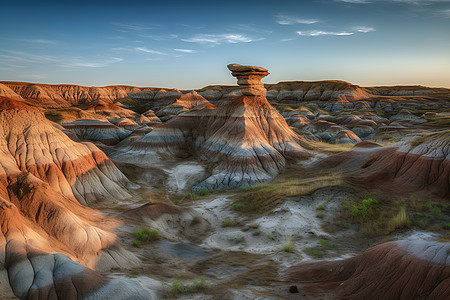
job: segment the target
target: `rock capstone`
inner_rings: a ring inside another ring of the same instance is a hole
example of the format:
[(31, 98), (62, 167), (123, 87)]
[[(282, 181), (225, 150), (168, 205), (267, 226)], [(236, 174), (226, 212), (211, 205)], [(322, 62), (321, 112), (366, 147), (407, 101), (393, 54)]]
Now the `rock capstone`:
[(266, 96), (266, 90), (263, 83), (262, 84), (261, 79), (270, 74), (267, 69), (261, 67), (255, 66), (247, 66), (236, 64), (230, 64), (226, 67), (232, 72), (232, 76), (236, 77), (238, 79), (237, 82), (241, 91), (243, 95), (252, 96)]

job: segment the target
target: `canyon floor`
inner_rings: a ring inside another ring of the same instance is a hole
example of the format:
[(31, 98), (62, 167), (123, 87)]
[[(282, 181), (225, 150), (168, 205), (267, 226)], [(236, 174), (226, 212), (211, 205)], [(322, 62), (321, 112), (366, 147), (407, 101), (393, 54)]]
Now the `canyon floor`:
[(450, 294), (450, 90), (417, 86), (393, 87), (362, 87), (339, 81), (307, 82), (285, 82), (265, 86), (259, 81), (267, 72), (264, 68), (232, 65), (230, 69), (239, 80), (258, 77), (258, 81), (234, 86), (211, 86), (191, 92), (169, 89), (122, 87), (89, 88), (77, 86), (0, 82), (0, 201), (2, 236), (0, 298), (64, 299), (75, 298), (148, 299), (152, 298), (209, 299), (329, 299), (337, 298), (367, 299), (446, 299)]

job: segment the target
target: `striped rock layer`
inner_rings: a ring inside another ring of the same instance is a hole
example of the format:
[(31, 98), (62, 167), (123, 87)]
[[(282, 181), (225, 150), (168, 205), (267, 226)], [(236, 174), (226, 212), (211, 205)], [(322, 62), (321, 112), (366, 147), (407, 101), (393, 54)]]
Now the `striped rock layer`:
[[(96, 295), (102, 296), (115, 291), (120, 299), (134, 290), (138, 290), (138, 284), (105, 278), (95, 271), (89, 269), (100, 265), (105, 269), (138, 263), (136, 258), (116, 245), (116, 236), (112, 232), (118, 225), (117, 221), (103, 217), (94, 210), (82, 205), (100, 200), (111, 200), (130, 197), (124, 188), (129, 182), (100, 149), (89, 143), (75, 143), (48, 121), (40, 110), (31, 108), (20, 102), (0, 96), (0, 279), (1, 290), (8, 289), (16, 296), (23, 299), (71, 299)], [(102, 287), (112, 285), (111, 291), (102, 290)]]
[(348, 179), (357, 184), (377, 187), (401, 193), (423, 192), (435, 194), (446, 199), (450, 199), (450, 130), (445, 130), (420, 137), (412, 141), (388, 147), (378, 147), (366, 149), (357, 147), (352, 150), (329, 157), (320, 163), (321, 166), (341, 168), (348, 175)]
[(288, 280), (299, 285), (300, 292), (311, 297), (315, 296), (321, 299), (416, 299), (450, 299), (450, 244), (435, 242), (415, 240), (404, 240), (385, 243), (371, 248), (362, 254), (345, 260), (312, 262), (299, 264), (287, 270)]
[(229, 104), (213, 109), (205, 109), (182, 114), (135, 141), (124, 154), (119, 154), (118, 159), (132, 161), (139, 164), (153, 162), (156, 153), (185, 155), (187, 152), (213, 164), (214, 168), (210, 177), (195, 186), (193, 190), (204, 188), (208, 190), (249, 186), (272, 179), (286, 164), (286, 158), (299, 158), (307, 156), (307, 151), (302, 147), (307, 145), (306, 141), (291, 130), (282, 116), (268, 103), (266, 98), (262, 96), (241, 96)]

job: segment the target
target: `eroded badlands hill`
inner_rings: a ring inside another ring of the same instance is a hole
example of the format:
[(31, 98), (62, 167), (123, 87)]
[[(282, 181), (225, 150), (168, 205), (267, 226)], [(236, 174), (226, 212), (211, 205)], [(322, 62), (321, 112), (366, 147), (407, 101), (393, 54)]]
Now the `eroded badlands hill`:
[(88, 268), (100, 267), (103, 271), (115, 266), (137, 263), (136, 258), (116, 245), (116, 239), (113, 229), (118, 226), (118, 222), (104, 217), (84, 205), (97, 201), (112, 201), (129, 197), (126, 189), (132, 185), (98, 147), (88, 143), (75, 143), (62, 132), (54, 127), (44, 116), (43, 112), (10, 98), (0, 97), (0, 213), (1, 219), (0, 248), (2, 287), (8, 280), (12, 291), (17, 297), (24, 299), (34, 298), (45, 299), (88, 297), (108, 297), (113, 295), (119, 298), (129, 294), (152, 296), (143, 291), (139, 291), (139, 283), (115, 279), (109, 279)]

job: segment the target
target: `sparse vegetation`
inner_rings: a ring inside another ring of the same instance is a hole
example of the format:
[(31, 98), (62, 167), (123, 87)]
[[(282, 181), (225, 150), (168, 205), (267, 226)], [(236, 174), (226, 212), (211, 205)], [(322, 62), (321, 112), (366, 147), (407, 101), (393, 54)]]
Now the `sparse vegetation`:
[(293, 253), (294, 251), (294, 249), (291, 243), (291, 240), (290, 239), (286, 239), (286, 242), (282, 249), (284, 252)]
[(223, 222), (222, 227), (228, 227), (230, 224), (230, 219), (229, 218), (225, 218)]
[(142, 229), (133, 231), (133, 235), (137, 239), (132, 242), (132, 245), (139, 248), (142, 247), (142, 244), (157, 240), (159, 239), (159, 234), (158, 230), (155, 229), (151, 230), (147, 228)]
[(200, 223), (200, 218), (198, 216), (194, 216), (191, 222), (191, 225), (195, 225)]
[(198, 190), (197, 193), (199, 196), (206, 196), (208, 193), (206, 189), (204, 188), (202, 188)]
[(325, 205), (322, 203), (320, 203), (317, 207), (316, 209), (319, 210), (323, 210), (321, 211), (325, 210)]
[(170, 286), (166, 286), (167, 294), (167, 296), (177, 297), (183, 294), (195, 293), (207, 290), (210, 288), (210, 284), (206, 282), (205, 278), (202, 276), (199, 281), (194, 281), (190, 284), (186, 285), (180, 280), (175, 280)]
[(248, 187), (242, 188), (236, 197), (234, 204), (239, 205), (241, 212), (248, 213), (261, 213), (269, 211), (283, 202), (286, 198), (291, 197), (309, 194), (321, 188), (342, 185), (344, 181), (339, 173), (326, 173), (311, 178), (299, 179), (286, 179), (282, 178), (270, 183), (259, 184), (252, 187)]
[(195, 193), (187, 192), (185, 194), (186, 198), (191, 199), (189, 200), (194, 200), (196, 199), (196, 195)]
[(304, 251), (307, 255), (312, 256), (318, 258), (322, 258), (328, 250), (334, 249), (336, 246), (336, 244), (334, 243), (330, 243), (325, 239), (320, 239), (319, 241), (319, 245), (314, 247), (311, 247), (304, 249)]

